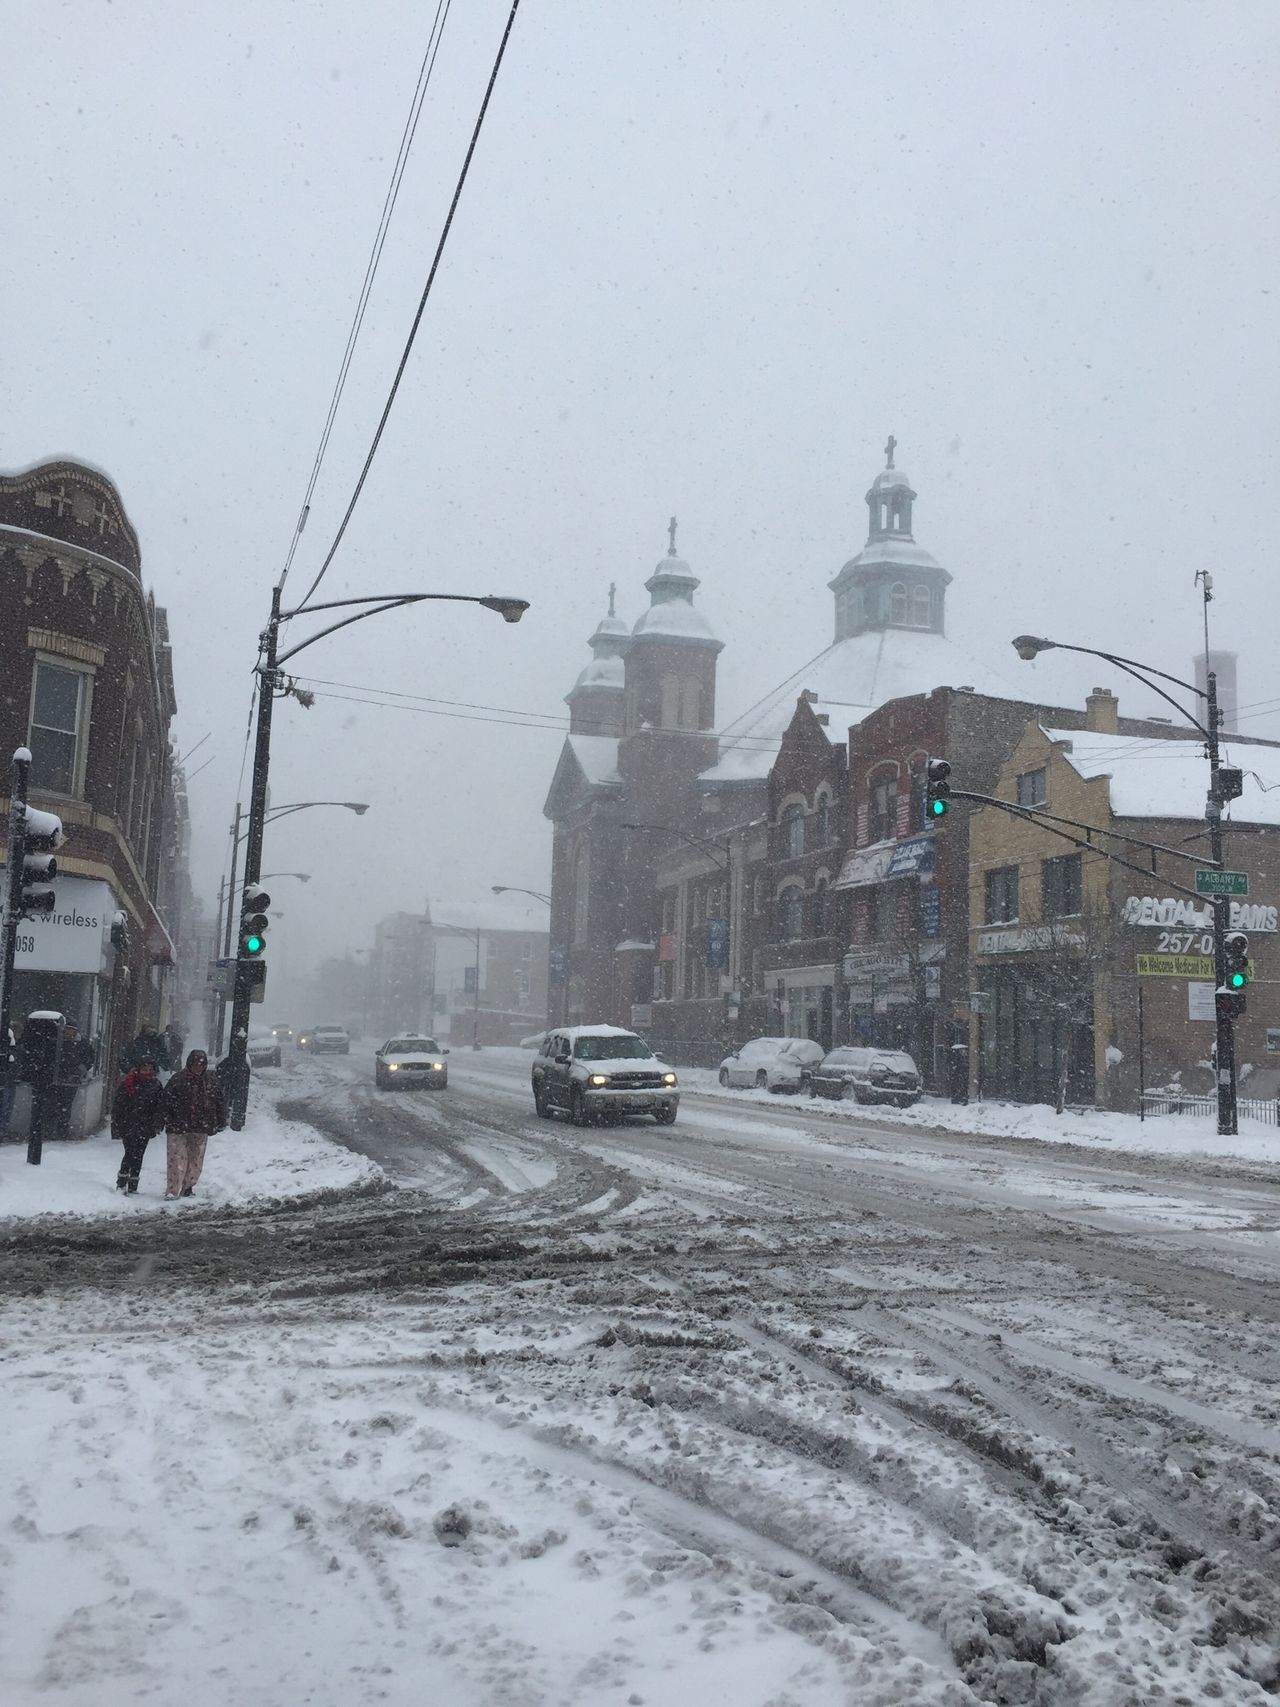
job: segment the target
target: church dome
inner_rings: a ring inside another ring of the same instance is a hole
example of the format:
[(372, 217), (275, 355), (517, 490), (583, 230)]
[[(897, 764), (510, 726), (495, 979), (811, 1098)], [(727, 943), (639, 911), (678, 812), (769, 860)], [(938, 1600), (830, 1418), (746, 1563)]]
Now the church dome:
[(872, 491), (885, 491), (897, 488), (911, 489), (911, 483), (905, 471), (899, 468), (887, 467), (878, 474), (872, 484)]

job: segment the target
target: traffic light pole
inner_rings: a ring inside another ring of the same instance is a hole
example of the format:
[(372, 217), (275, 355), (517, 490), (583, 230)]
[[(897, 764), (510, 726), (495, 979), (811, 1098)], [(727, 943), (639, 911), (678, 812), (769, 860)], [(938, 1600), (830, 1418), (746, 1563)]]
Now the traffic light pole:
[(2, 952), (0, 956), (0, 1083), (11, 1086), (15, 1081), (17, 1064), (8, 1047), (17, 928), (21, 907), (23, 876), (23, 812), (27, 799), (31, 754), (27, 748), (19, 747), (13, 755), (10, 801)]
[[(1215, 982), (1217, 1130), (1219, 1135), (1236, 1135), (1238, 1128), (1238, 1112), (1233, 1018), (1217, 994), (1226, 988), (1227, 962), (1225, 942), (1227, 931), (1229, 900), (1224, 894), (1212, 897)], [(1212, 863), (1219, 870), (1223, 869), (1222, 802), (1219, 779), (1220, 763), (1219, 734), (1220, 714), (1218, 706), (1216, 672), (1206, 671), (1207, 724), (1210, 785), (1206, 801), (1206, 818)]]
[[(272, 714), (277, 685), (277, 658), (280, 617), (280, 587), (273, 588), (271, 616), (263, 637), (262, 660), (258, 668), (259, 683), (254, 764), (251, 787), (242, 889), (258, 884), (267, 806)], [(233, 1130), (242, 1130), (245, 1121), (249, 1078), (247, 1044), (250, 1000), (249, 962), (238, 952), (235, 964), (230, 1034), (227, 1055), (229, 1123)], [(228, 943), (234, 923), (237, 935), (242, 909), (234, 888), (228, 899)]]

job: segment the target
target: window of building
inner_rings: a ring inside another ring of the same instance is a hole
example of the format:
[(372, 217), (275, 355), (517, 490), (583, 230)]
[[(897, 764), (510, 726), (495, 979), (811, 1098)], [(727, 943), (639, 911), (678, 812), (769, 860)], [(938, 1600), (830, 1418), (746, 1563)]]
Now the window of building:
[(662, 933), (670, 935), (674, 931), (675, 912), (675, 895), (667, 892), (662, 898)]
[(574, 867), (573, 900), (573, 926), (572, 935), (575, 942), (585, 941), (588, 935), (589, 921), (590, 860), (588, 848), (582, 848), (577, 855)]
[(815, 847), (826, 847), (830, 841), (831, 802), (828, 796), (822, 793), (817, 800), (814, 823)]
[(818, 878), (812, 903), (812, 931), (814, 936), (823, 936), (827, 931), (827, 879)]
[(1035, 770), (1020, 774), (1017, 778), (1016, 792), (1017, 804), (1022, 807), (1031, 808), (1047, 804), (1047, 771), (1042, 767)]
[(927, 584), (916, 584), (912, 596), (912, 621), (915, 626), (925, 628), (932, 627), (932, 601), (930, 589)]
[(1005, 923), (1017, 920), (1019, 913), (1019, 872), (1017, 866), (1009, 866), (987, 871), (985, 875), (985, 892), (984, 919), (987, 924)]
[(691, 896), (691, 921), (694, 926), (700, 925), (703, 918), (703, 903), (704, 899), (702, 890), (695, 889)]
[(685, 678), (681, 685), (679, 713), (680, 717), (679, 726), (684, 729), (695, 730), (701, 726), (701, 687), (697, 678)]
[(896, 935), (898, 922), (898, 893), (896, 884), (882, 883), (871, 888), (870, 913), (870, 940), (875, 943), (882, 943), (891, 939)]
[(897, 831), (897, 803), (898, 783), (896, 772), (872, 779), (869, 795), (869, 837), (873, 843), (895, 838)]
[(1041, 867), (1041, 916), (1046, 919), (1079, 915), (1082, 910), (1082, 883), (1081, 854), (1053, 857), (1043, 861)]
[(91, 679), (87, 672), (38, 660), (35, 664), (28, 745), (32, 754), (31, 780), (37, 788), (68, 795), (81, 792), (82, 748)]
[(523, 960), (528, 960), (532, 959), (532, 941), (527, 938), (522, 940), (521, 951), (521, 956)]
[(804, 826), (805, 815), (803, 807), (798, 804), (793, 804), (786, 808), (782, 816), (782, 857), (787, 858), (799, 857), (804, 851)]
[(753, 911), (758, 915), (766, 912), (768, 891), (766, 880), (763, 876), (757, 876), (754, 881), (753, 888)]
[(524, 1000), (528, 998), (530, 993), (530, 980), (529, 975), (526, 971), (518, 970), (516, 974), (516, 992), (519, 999)]
[(908, 617), (908, 596), (905, 584), (896, 582), (891, 589), (890, 598), (890, 619), (892, 623), (906, 624)]
[(789, 941), (799, 939), (803, 934), (803, 896), (800, 889), (793, 887), (783, 892), (779, 899), (778, 915), (779, 919), (779, 933), (782, 939)]

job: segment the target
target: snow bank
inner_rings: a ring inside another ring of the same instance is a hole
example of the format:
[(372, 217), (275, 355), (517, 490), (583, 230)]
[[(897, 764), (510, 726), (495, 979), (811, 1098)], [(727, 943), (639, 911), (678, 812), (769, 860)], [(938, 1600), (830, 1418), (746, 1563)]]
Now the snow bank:
[(375, 1163), (351, 1152), (304, 1125), (281, 1120), (257, 1094), (242, 1132), (224, 1131), (210, 1139), (203, 1174), (193, 1199), (176, 1202), (164, 1201), (166, 1146), (163, 1134), (149, 1143), (138, 1193), (130, 1197), (114, 1189), (123, 1149), (104, 1132), (84, 1141), (45, 1143), (40, 1167), (27, 1165), (25, 1142), (0, 1145), (0, 1220), (51, 1214), (96, 1218), (108, 1215), (136, 1215), (158, 1212), (187, 1213), (310, 1196), (315, 1193), (356, 1188), (379, 1182), (384, 1175)]
[(914, 1131), (929, 1130), (994, 1137), (1010, 1137), (1052, 1144), (1067, 1144), (1134, 1153), (1224, 1156), (1258, 1162), (1280, 1162), (1280, 1128), (1242, 1117), (1236, 1137), (1219, 1137), (1213, 1119), (1192, 1115), (1167, 1115), (1141, 1121), (1134, 1115), (1087, 1109), (1069, 1109), (1059, 1116), (1047, 1105), (984, 1101), (956, 1105), (945, 1099), (926, 1097), (911, 1109), (838, 1102), (802, 1095), (721, 1088), (713, 1071), (679, 1068), (682, 1092), (733, 1102), (747, 1100), (777, 1109), (781, 1105), (799, 1109), (817, 1118), (901, 1126)]

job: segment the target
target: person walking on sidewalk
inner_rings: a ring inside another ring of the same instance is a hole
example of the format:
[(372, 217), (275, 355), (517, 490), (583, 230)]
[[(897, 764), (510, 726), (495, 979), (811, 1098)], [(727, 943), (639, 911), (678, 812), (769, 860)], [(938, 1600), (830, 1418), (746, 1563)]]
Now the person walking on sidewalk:
[(117, 1189), (136, 1195), (148, 1141), (165, 1129), (165, 1087), (158, 1077), (154, 1062), (145, 1060), (126, 1074), (116, 1093), (111, 1109), (111, 1130), (113, 1138), (123, 1142), (124, 1150), (116, 1184)]
[(209, 1073), (207, 1054), (201, 1050), (191, 1050), (184, 1068), (171, 1078), (165, 1088), (165, 1125), (167, 1133), (167, 1198), (191, 1196), (201, 1175), (208, 1138), (226, 1125), (226, 1097), (217, 1075)]

